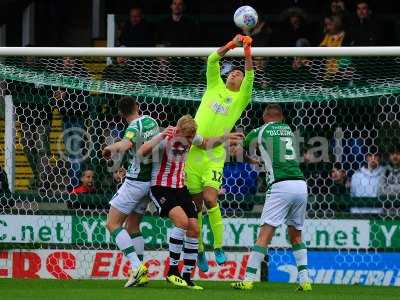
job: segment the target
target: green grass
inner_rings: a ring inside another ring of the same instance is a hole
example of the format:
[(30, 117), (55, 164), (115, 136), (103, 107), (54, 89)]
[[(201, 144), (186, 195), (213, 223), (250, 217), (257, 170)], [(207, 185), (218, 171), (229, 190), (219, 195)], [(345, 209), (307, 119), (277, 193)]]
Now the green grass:
[(322, 299), (327, 300), (334, 299), (343, 300), (352, 299), (356, 300), (365, 299), (376, 299), (380, 300), (399, 299), (400, 292), (399, 288), (389, 287), (348, 286), (334, 285), (315, 285), (312, 292), (308, 293), (294, 292), (295, 284), (259, 283), (252, 291), (240, 291), (231, 289), (228, 282), (199, 282), (206, 289), (202, 291), (196, 291), (174, 288), (163, 281), (152, 281), (147, 287), (124, 289), (122, 281), (88, 280), (73, 280), (69, 281), (47, 280), (28, 280), (0, 279), (0, 299), (5, 300), (65, 300), (100, 300), (104, 299), (111, 300), (145, 300), (149, 299), (166, 300), (203, 300), (207, 299), (216, 300), (233, 300), (237, 299), (256, 300), (260, 299), (267, 300), (273, 300)]

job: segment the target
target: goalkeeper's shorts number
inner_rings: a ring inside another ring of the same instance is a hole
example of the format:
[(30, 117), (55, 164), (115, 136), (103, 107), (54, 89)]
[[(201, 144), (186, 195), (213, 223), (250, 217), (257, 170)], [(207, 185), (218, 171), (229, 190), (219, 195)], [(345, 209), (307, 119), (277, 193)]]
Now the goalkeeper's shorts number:
[(212, 171), (212, 180), (218, 182), (220, 182), (222, 179), (223, 173), (219, 171), (213, 170)]

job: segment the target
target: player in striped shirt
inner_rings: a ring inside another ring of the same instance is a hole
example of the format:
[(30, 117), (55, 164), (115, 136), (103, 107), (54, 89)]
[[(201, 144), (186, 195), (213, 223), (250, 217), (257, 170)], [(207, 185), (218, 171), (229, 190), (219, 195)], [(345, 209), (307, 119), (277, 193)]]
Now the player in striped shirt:
[[(232, 133), (228, 135), (214, 138), (206, 139), (196, 134), (197, 128), (195, 120), (191, 116), (187, 115), (182, 117), (178, 120), (176, 128), (170, 127), (141, 146), (138, 152), (143, 157), (152, 153), (153, 159), (153, 167), (150, 194), (151, 198), (158, 210), (159, 215), (162, 217), (168, 216), (175, 226), (170, 230), (169, 244), (170, 266), (167, 276), (167, 281), (177, 286), (199, 290), (204, 289), (196, 284), (191, 280), (191, 273), (195, 267), (198, 251), (198, 239), (199, 231), (197, 219), (197, 209), (188, 190), (185, 185), (184, 170), (184, 166), (188, 152), (192, 144), (206, 149), (208, 145), (218, 146), (222, 144), (228, 139), (231, 144), (238, 143), (244, 136), (240, 133)], [(178, 265), (182, 250), (184, 266), (182, 276), (178, 270)]]

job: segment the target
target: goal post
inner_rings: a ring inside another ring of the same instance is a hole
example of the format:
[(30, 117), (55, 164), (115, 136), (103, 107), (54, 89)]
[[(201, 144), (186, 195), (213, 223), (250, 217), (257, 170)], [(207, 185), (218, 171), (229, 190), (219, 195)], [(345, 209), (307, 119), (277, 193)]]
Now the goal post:
[[(152, 116), (163, 127), (174, 125), (181, 116), (187, 114), (194, 116), (206, 87), (206, 58), (218, 48), (60, 48), (28, 47), (24, 48), (0, 47), (0, 86), (5, 105), (4, 132), (0, 137), (3, 151), (1, 167), (9, 177), (11, 193), (0, 193), (0, 248), (7, 249), (0, 257), (6, 257), (7, 276), (67, 279), (125, 278), (129, 267), (104, 226), (109, 201), (123, 180), (124, 159), (114, 164), (102, 158), (101, 151), (105, 146), (121, 139), (127, 124), (118, 116), (117, 101), (125, 94), (136, 98), (142, 113)], [(361, 47), (311, 48), (253, 48), (255, 75), (252, 100), (233, 129), (247, 133), (263, 124), (262, 116), (264, 107), (269, 103), (280, 103), (286, 120), (296, 136), (296, 148), (309, 190), (308, 206), (303, 238), (308, 249), (310, 274), (314, 283), (339, 284), (400, 285), (400, 241), (399, 236), (400, 220), (400, 47)], [(219, 200), (224, 219), (224, 243), (229, 263), (219, 268), (214, 261), (211, 230), (206, 215), (203, 230), (211, 270), (205, 274), (195, 270), (196, 278), (211, 280), (237, 280), (243, 278), (248, 252), (252, 247), (259, 228), (259, 219), (265, 200), (265, 172), (248, 164), (229, 158), (225, 165)], [(149, 205), (141, 226), (145, 244), (145, 258), (154, 279), (161, 279), (167, 262), (167, 238), (171, 223), (156, 216), (154, 207)], [(267, 260), (268, 272), (259, 276), (263, 280), (292, 282), (296, 280), (297, 270), (286, 235), (286, 226), (281, 226), (273, 238)], [(223, 79), (235, 67), (243, 67), (243, 50), (239, 48), (229, 52), (219, 63)], [(79, 184), (82, 173), (87, 170), (94, 171), (93, 194), (71, 195), (70, 190)], [(13, 265), (27, 267), (14, 270)]]

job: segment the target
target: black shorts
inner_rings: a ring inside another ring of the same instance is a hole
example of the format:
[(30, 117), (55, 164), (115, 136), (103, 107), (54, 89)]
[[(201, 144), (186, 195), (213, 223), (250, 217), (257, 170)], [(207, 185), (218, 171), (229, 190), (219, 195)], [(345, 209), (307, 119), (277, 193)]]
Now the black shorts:
[(182, 207), (188, 218), (197, 218), (197, 208), (195, 204), (192, 200), (192, 198), (186, 186), (182, 188), (174, 188), (159, 186), (152, 186), (150, 189), (150, 197), (157, 208), (158, 212), (161, 217), (166, 217), (173, 208), (178, 206)]

